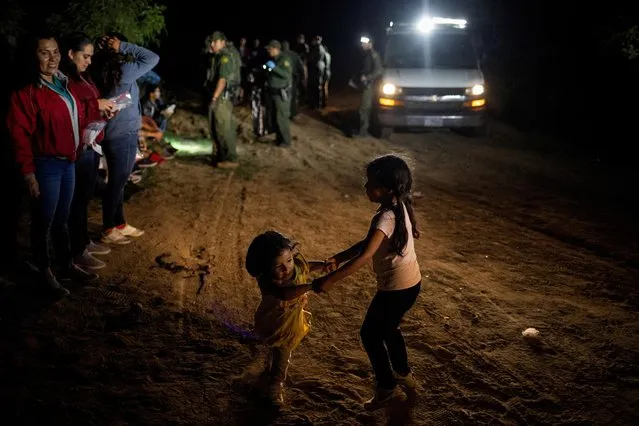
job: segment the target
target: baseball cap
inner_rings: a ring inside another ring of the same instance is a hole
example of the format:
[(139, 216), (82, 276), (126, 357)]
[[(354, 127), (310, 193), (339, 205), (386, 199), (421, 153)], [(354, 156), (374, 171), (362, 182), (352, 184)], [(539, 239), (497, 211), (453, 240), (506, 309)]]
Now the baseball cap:
[(266, 47), (269, 48), (274, 48), (281, 49), (282, 47), (280, 42), (276, 40), (271, 40)]
[(226, 37), (223, 32), (217, 31), (215, 31), (211, 36), (211, 41), (222, 40), (226, 41)]

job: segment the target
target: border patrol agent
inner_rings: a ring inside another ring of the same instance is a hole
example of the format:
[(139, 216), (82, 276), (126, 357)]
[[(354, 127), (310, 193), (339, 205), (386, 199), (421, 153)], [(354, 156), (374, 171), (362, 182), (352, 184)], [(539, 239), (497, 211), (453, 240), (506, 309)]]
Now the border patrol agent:
[(212, 70), (212, 82), (213, 92), (209, 109), (209, 116), (211, 135), (216, 147), (216, 166), (222, 168), (234, 168), (238, 166), (238, 162), (236, 147), (236, 132), (237, 124), (233, 115), (233, 104), (239, 89), (240, 68), (235, 56), (226, 46), (226, 36), (217, 30), (211, 37), (211, 49), (215, 55)]
[(359, 137), (369, 137), (369, 126), (371, 113), (373, 105), (376, 81), (383, 75), (383, 68), (380, 55), (373, 49), (372, 41), (367, 37), (362, 37), (360, 41), (364, 54), (362, 66), (359, 79), (361, 84), (362, 92), (361, 101), (359, 109)]
[(276, 117), (276, 145), (286, 147), (291, 146), (290, 122), (289, 124), (292, 81), (292, 65), (290, 56), (282, 53), (282, 47), (279, 41), (273, 39), (266, 47), (271, 59), (264, 66), (268, 72), (266, 77), (267, 81), (267, 86), (270, 93), (275, 110)]
[(302, 85), (305, 78), (305, 69), (303, 61), (298, 53), (290, 49), (290, 45), (287, 41), (281, 42), (283, 52), (290, 57), (292, 66), (292, 82), (291, 94), (290, 115), (291, 121), (298, 115), (299, 95), (299, 90)]

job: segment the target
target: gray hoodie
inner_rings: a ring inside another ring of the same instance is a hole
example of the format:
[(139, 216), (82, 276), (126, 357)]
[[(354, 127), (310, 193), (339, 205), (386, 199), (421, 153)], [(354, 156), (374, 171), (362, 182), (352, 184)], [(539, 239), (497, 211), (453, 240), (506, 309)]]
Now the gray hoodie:
[(153, 52), (149, 50), (131, 43), (121, 42), (120, 47), (120, 53), (133, 58), (131, 62), (127, 62), (122, 65), (122, 74), (120, 84), (107, 94), (106, 98), (113, 98), (127, 92), (130, 93), (132, 104), (122, 110), (112, 119), (108, 121), (105, 130), (105, 143), (109, 140), (116, 139), (132, 135), (137, 135), (141, 125), (140, 95), (138, 86), (136, 80), (154, 68), (159, 62), (159, 56)]

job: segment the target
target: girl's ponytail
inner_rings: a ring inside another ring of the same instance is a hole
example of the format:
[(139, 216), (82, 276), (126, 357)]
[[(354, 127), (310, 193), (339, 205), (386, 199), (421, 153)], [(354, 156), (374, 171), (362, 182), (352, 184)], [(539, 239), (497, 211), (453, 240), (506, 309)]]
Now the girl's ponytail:
[(405, 161), (398, 157), (393, 155), (387, 155), (376, 159), (367, 166), (367, 173), (374, 178), (378, 184), (390, 191), (394, 198), (394, 202), (388, 204), (383, 208), (393, 211), (395, 218), (395, 228), (390, 242), (394, 252), (402, 257), (409, 239), (406, 220), (405, 208), (412, 226), (412, 236), (417, 239), (419, 236), (413, 208), (411, 195), (412, 185), (412, 175), (408, 166)]

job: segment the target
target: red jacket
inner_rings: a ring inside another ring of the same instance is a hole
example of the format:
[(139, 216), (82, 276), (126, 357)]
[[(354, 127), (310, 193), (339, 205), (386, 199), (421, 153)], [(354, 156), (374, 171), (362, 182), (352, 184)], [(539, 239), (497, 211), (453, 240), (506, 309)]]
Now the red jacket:
[[(42, 83), (37, 83), (28, 85), (12, 94), (9, 111), (7, 118), (7, 125), (15, 147), (16, 155), (16, 160), (23, 174), (27, 175), (35, 171), (34, 157), (63, 157), (74, 162), (81, 147), (81, 130), (88, 124), (87, 120), (96, 117), (87, 117), (87, 112), (92, 111), (92, 103), (97, 111), (97, 100), (81, 102), (78, 96), (70, 90), (75, 106), (76, 113), (72, 115), (64, 100), (54, 91)], [(66, 84), (67, 78), (62, 73), (58, 73), (57, 77)]]
[[(80, 128), (80, 137), (82, 137), (84, 130), (88, 124), (94, 121), (104, 121), (99, 110), (98, 101), (100, 97), (99, 91), (93, 82), (82, 77), (78, 76), (79, 77), (70, 77), (68, 85), (69, 89), (76, 97), (84, 107), (84, 113), (85, 119)], [(96, 143), (100, 143), (104, 138), (104, 130), (96, 137)]]

